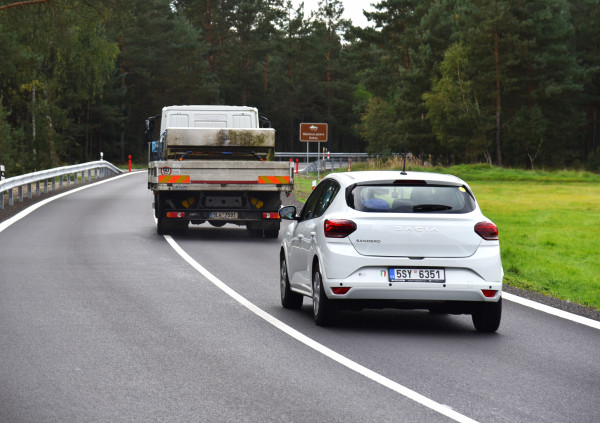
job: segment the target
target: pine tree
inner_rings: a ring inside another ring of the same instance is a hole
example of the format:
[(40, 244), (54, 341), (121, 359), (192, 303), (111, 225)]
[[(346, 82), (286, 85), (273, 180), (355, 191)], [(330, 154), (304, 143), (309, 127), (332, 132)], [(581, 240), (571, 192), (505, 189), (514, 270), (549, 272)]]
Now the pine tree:
[(116, 45), (106, 38), (104, 30), (105, 21), (102, 7), (93, 8), (86, 4), (58, 0), (53, 2), (3, 10), (0, 14), (0, 25), (10, 34), (11, 46), (18, 46), (19, 53), (6, 56), (7, 62), (12, 63), (3, 69), (12, 73), (3, 79), (4, 101), (10, 112), (10, 118), (15, 128), (22, 128), (25, 135), (21, 147), (23, 168), (30, 170), (58, 166), (64, 161), (73, 162), (87, 159), (90, 152), (92, 111), (94, 103), (100, 99), (114, 65), (114, 59), (117, 53)]
[(583, 154), (587, 160), (587, 164), (590, 169), (596, 171), (600, 170), (600, 24), (600, 0), (570, 0), (573, 27), (575, 31), (574, 50), (577, 55), (577, 60), (581, 68), (582, 73), (583, 89), (580, 108), (585, 114), (585, 120), (581, 130), (581, 134)]
[(377, 11), (365, 14), (375, 24), (375, 29), (369, 29), (361, 32), (360, 36), (365, 46), (365, 55), (375, 61), (363, 75), (364, 86), (376, 97), (381, 98), (374, 104), (388, 103), (393, 105), (396, 112), (394, 130), (399, 133), (402, 141), (394, 147), (402, 152), (410, 151), (418, 155), (440, 152), (427, 117), (427, 109), (422, 98), (430, 89), (431, 80), (437, 75), (444, 52), (451, 42), (453, 23), (453, 2), (437, 0), (418, 1), (410, 0), (388, 0), (374, 5)]
[(454, 158), (453, 162), (476, 162), (487, 155), (487, 144), (486, 135), (493, 127), (492, 120), (483, 114), (479, 102), (479, 95), (473, 81), (478, 69), (469, 62), (469, 49), (462, 43), (456, 43), (446, 50), (444, 61), (441, 66), (441, 78), (434, 83), (431, 93), (427, 93), (423, 96), (425, 100), (433, 130), (446, 155)]
[(496, 162), (500, 165), (504, 164), (533, 166), (535, 160), (541, 157), (547, 163), (559, 164), (572, 158), (567, 140), (581, 123), (575, 105), (581, 86), (577, 83), (579, 71), (571, 46), (573, 30), (569, 20), (569, 11), (566, 2), (562, 0), (522, 2), (518, 0), (497, 0), (493, 2), (474, 0), (462, 4), (457, 11), (461, 23), (459, 34), (471, 53), (470, 60), (479, 70), (473, 79), (476, 89), (480, 95), (480, 104), (484, 114), (495, 117), (495, 126), (491, 144), (495, 146)]

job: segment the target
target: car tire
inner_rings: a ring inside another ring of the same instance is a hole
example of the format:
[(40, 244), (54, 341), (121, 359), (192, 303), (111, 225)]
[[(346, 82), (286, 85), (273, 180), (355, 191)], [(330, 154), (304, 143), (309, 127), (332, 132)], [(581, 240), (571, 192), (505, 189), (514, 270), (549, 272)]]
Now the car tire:
[(479, 332), (485, 332), (489, 333), (497, 331), (500, 325), (502, 310), (502, 299), (500, 298), (496, 303), (482, 303), (472, 314), (472, 318), (475, 329)]
[(321, 274), (318, 268), (316, 268), (313, 273), (312, 287), (313, 289), (313, 315), (315, 322), (318, 326), (327, 326), (333, 323), (336, 311), (335, 306), (332, 302), (326, 295), (323, 287)]
[(280, 280), (281, 302), (282, 306), (287, 309), (299, 309), (302, 307), (303, 299), (303, 295), (291, 291), (290, 286), (285, 257), (282, 256), (280, 260)]

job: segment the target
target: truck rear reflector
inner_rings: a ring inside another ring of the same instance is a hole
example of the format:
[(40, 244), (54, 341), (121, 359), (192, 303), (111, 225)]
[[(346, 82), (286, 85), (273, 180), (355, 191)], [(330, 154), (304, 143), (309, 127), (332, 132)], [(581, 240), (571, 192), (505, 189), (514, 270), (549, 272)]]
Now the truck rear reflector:
[(158, 182), (161, 183), (177, 183), (179, 184), (190, 183), (190, 176), (188, 175), (159, 175), (158, 178)]
[(288, 176), (259, 176), (258, 179), (258, 183), (261, 184), (289, 184), (290, 182), (290, 177)]

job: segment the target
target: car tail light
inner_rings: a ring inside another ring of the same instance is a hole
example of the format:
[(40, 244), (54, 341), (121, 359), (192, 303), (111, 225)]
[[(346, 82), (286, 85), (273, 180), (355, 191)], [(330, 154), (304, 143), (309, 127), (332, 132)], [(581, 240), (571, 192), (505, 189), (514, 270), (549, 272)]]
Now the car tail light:
[(483, 289), (481, 290), (484, 296), (488, 298), (493, 298), (496, 294), (498, 292), (497, 290)]
[(495, 224), (488, 222), (480, 222), (476, 224), (474, 229), (477, 234), (486, 240), (498, 240), (498, 230)]
[(338, 295), (343, 295), (347, 293), (350, 289), (350, 287), (333, 287), (332, 290), (333, 294)]
[(269, 212), (271, 213), (266, 212), (262, 214), (263, 219), (280, 219), (280, 216), (278, 212)]
[(357, 229), (357, 225), (353, 221), (337, 219), (333, 220), (326, 219), (324, 223), (324, 229), (325, 237), (334, 238), (345, 238)]
[(175, 219), (180, 218), (185, 218), (185, 212), (167, 212), (166, 215), (167, 218), (171, 218)]

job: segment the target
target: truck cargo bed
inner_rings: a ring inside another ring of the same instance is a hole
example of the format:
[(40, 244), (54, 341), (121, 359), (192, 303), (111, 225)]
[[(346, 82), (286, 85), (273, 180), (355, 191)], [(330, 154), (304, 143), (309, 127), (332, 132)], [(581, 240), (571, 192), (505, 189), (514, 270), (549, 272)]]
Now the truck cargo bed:
[(197, 160), (189, 161), (167, 160), (167, 161), (150, 162), (148, 180), (149, 188), (160, 190), (238, 190), (242, 189), (257, 191), (286, 191), (291, 192), (293, 188), (293, 167), (288, 162), (260, 161), (212, 160)]

